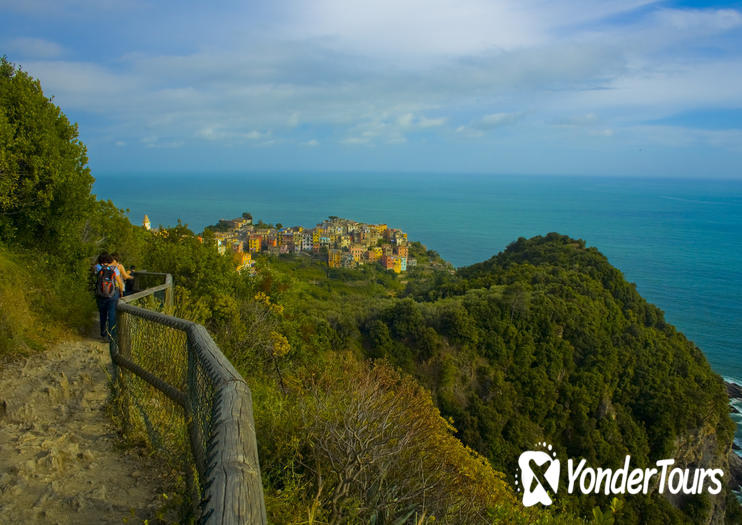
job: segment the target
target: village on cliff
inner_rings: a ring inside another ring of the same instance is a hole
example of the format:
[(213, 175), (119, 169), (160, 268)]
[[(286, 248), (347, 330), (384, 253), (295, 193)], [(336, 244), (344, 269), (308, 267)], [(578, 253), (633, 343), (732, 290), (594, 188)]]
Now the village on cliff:
[[(252, 216), (247, 212), (241, 217), (230, 220), (221, 219), (217, 225), (211, 227), (219, 253), (233, 253), (239, 270), (251, 271), (255, 264), (254, 256), (260, 252), (272, 255), (305, 254), (324, 259), (330, 268), (351, 268), (366, 264), (379, 264), (385, 269), (399, 274), (416, 265), (416, 260), (409, 257), (407, 234), (399, 229), (391, 228), (386, 224), (368, 224), (333, 216), (312, 228), (305, 228), (301, 226), (285, 227), (261, 223), (253, 224)], [(149, 220), (145, 216), (145, 227), (149, 226)]]

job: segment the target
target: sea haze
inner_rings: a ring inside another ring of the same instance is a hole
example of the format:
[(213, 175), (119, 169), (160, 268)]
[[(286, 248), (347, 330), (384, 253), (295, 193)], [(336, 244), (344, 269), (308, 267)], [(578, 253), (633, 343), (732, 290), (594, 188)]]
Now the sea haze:
[(459, 267), (490, 258), (520, 236), (528, 237), (554, 231), (585, 240), (589, 246), (595, 246), (634, 283), (644, 297), (665, 311), (667, 319), (703, 349), (714, 369), (723, 376), (742, 379), (742, 347), (738, 340), (742, 323), (742, 181), (543, 176), (502, 176), (435, 174), (276, 174), (184, 175), (154, 174), (142, 175), (99, 175), (93, 191), (101, 198), (113, 200), (118, 207), (130, 209), (131, 221), (140, 225), (146, 212), (154, 224), (172, 225), (180, 218), (196, 232), (222, 218), (232, 218), (247, 210), (264, 222), (312, 226), (331, 214), (367, 222), (384, 222), (403, 230)]

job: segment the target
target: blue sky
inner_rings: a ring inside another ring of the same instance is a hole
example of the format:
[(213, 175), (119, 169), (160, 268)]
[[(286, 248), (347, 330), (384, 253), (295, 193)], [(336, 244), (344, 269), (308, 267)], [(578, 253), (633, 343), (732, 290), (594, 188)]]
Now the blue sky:
[(81, 139), (88, 145), (91, 166), (97, 177), (111, 172), (320, 171), (407, 171), (674, 176), (742, 178), (742, 2), (565, 1), (525, 0), (506, 2), (487, 0), (289, 0), (230, 2), (76, 0), (0, 0), (0, 52), (41, 80), (45, 91), (80, 128)]

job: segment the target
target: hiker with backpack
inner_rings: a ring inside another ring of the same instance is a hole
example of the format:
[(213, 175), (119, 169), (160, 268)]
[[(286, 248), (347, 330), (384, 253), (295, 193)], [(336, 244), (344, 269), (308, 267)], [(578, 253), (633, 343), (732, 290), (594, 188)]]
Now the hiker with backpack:
[(111, 253), (111, 257), (113, 258), (113, 264), (118, 270), (122, 280), (124, 283), (124, 287), (120, 289), (120, 295), (123, 296), (127, 295), (133, 290), (134, 284), (134, 279), (132, 275), (128, 272), (126, 270), (124, 266), (120, 261), (120, 256), (116, 253)]
[(96, 274), (95, 293), (100, 319), (100, 328), (101, 338), (107, 341), (113, 336), (116, 324), (116, 306), (120, 296), (120, 290), (124, 290), (124, 285), (119, 270), (114, 264), (114, 259), (109, 253), (102, 253), (98, 258), (98, 262), (93, 268)]

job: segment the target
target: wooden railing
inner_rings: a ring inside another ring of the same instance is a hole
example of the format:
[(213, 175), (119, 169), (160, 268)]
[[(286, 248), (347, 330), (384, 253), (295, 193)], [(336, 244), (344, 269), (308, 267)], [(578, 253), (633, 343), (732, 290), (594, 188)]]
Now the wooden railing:
[(141, 433), (149, 434), (151, 444), (164, 450), (172, 458), (187, 458), (185, 467), (187, 484), (193, 502), (191, 516), (201, 523), (228, 524), (265, 524), (266, 517), (252, 410), (251, 393), (244, 379), (223, 354), (202, 325), (133, 304), (155, 296), (162, 308), (170, 311), (173, 299), (172, 279), (170, 275), (136, 271), (135, 279), (139, 281), (156, 278), (164, 283), (124, 296), (117, 306), (117, 330), (111, 344), (111, 359), (122, 371), (115, 370), (118, 405), (124, 422), (132, 428), (138, 425)]

